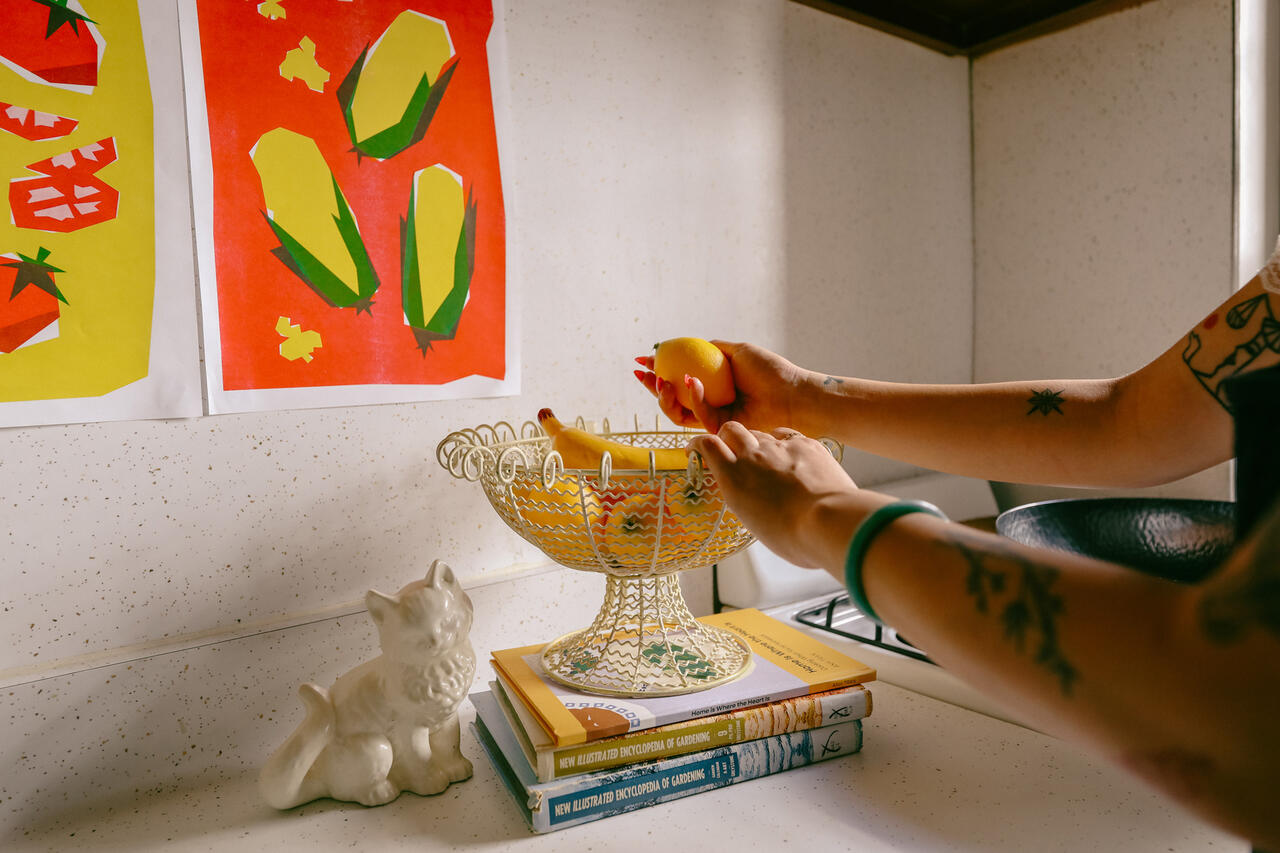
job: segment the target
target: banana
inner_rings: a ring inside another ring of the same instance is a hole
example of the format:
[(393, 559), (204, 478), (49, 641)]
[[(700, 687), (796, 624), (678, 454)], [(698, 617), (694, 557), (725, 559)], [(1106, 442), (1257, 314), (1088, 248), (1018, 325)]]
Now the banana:
[[(613, 470), (648, 470), (650, 449), (614, 441), (578, 428), (564, 426), (553, 414), (549, 407), (538, 411), (537, 418), (544, 431), (552, 438), (552, 448), (559, 452), (567, 469), (597, 469), (605, 451), (611, 454)], [(686, 452), (680, 449), (653, 449), (656, 470), (681, 470), (686, 468), (688, 459)]]

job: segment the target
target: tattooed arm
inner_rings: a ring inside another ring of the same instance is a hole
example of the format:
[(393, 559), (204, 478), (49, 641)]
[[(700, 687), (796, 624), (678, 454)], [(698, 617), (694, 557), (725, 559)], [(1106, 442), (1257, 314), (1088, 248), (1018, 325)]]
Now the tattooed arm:
[(1232, 425), (1222, 392), (1222, 381), (1235, 373), (1280, 363), (1280, 295), (1263, 288), (1268, 280), (1280, 291), (1280, 252), (1259, 275), (1155, 360), (1133, 373), (1118, 378), (1089, 380), (1077, 379), (968, 385), (933, 385), (883, 382), (828, 375), (800, 368), (777, 355), (748, 344), (717, 342), (730, 359), (739, 396), (731, 406), (715, 410), (700, 403), (699, 385), (694, 382), (695, 412), (681, 408), (669, 383), (659, 383), (652, 373), (636, 372), (671, 418), (689, 426), (704, 424), (712, 433), (731, 418), (759, 431), (789, 426), (811, 436), (830, 436), (859, 449), (930, 468), (992, 480), (1078, 486), (1142, 486), (1175, 480), (1230, 458)]
[[(1082, 744), (1128, 768), (1202, 816), (1269, 849), (1280, 849), (1280, 811), (1274, 807), (1280, 760), (1280, 520), (1279, 511), (1209, 579), (1197, 585), (1175, 584), (1115, 565), (1062, 553), (1034, 549), (919, 513), (898, 518), (881, 531), (865, 554), (862, 576), (867, 597), (879, 615), (943, 665), (1001, 701), (1034, 726)], [(708, 463), (733, 510), (766, 545), (799, 565), (824, 568), (843, 581), (845, 556), (857, 524), (889, 497), (857, 488), (822, 445), (788, 429), (768, 435), (729, 422), (714, 436), (700, 436), (690, 443)]]

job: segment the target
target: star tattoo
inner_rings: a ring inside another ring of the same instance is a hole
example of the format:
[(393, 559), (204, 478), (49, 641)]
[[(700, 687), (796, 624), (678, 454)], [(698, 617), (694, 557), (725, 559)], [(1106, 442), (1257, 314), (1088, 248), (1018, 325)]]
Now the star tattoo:
[(1046, 389), (1041, 391), (1035, 391), (1026, 402), (1032, 407), (1028, 410), (1027, 415), (1038, 412), (1047, 417), (1051, 412), (1063, 413), (1060, 407), (1063, 401), (1062, 392)]

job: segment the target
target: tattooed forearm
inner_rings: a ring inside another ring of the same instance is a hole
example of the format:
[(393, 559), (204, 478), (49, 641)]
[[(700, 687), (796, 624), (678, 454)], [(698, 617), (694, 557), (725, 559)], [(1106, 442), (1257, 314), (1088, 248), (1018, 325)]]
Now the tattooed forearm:
[(1061, 407), (1063, 391), (1056, 391), (1049, 389), (1035, 391), (1027, 401), (1031, 408), (1026, 412), (1027, 416), (1038, 412), (1046, 417), (1053, 412), (1063, 414)]
[(1036, 663), (1044, 667), (1057, 678), (1064, 694), (1069, 696), (1079, 674), (1076, 668), (1067, 660), (1058, 644), (1057, 625), (1063, 611), (1062, 600), (1051, 591), (1058, 574), (1057, 568), (1037, 564), (1021, 556), (998, 540), (969, 538), (964, 534), (953, 535), (951, 542), (969, 565), (966, 588), (978, 612), (984, 614), (998, 610), (1005, 636), (1019, 653), (1026, 653), (1029, 644), (1034, 644), (1031, 654)]
[(1121, 762), (1139, 775), (1170, 792), (1185, 802), (1194, 802), (1201, 799), (1209, 787), (1214, 783), (1218, 770), (1217, 763), (1212, 757), (1196, 752), (1176, 747), (1145, 751), (1139, 751), (1123, 754), (1120, 758)]
[(1277, 363), (1280, 359), (1280, 326), (1273, 313), (1270, 296), (1259, 294), (1234, 305), (1222, 316), (1215, 312), (1209, 316), (1189, 334), (1181, 357), (1199, 383), (1230, 413), (1231, 409), (1224, 387), (1224, 381), (1245, 371)]

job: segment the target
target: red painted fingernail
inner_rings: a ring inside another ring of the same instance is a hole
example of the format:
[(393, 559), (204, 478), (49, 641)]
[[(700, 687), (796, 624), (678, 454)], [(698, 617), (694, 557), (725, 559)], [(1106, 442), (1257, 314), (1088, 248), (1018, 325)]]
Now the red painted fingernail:
[(642, 371), (638, 370), (634, 370), (633, 373), (636, 378), (642, 382), (643, 382), (646, 374)]
[(635, 357), (634, 360), (637, 363), (643, 366), (646, 366), (645, 357)]

